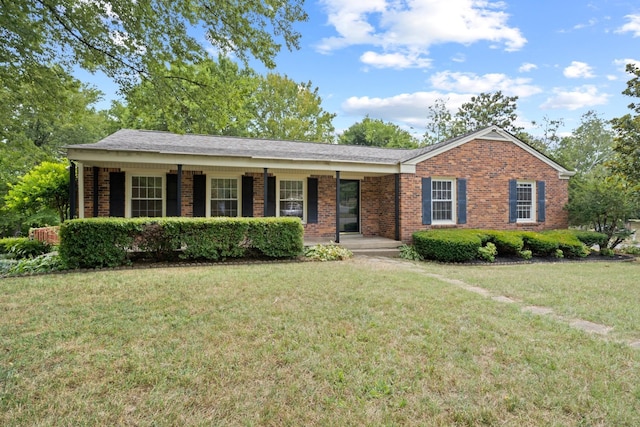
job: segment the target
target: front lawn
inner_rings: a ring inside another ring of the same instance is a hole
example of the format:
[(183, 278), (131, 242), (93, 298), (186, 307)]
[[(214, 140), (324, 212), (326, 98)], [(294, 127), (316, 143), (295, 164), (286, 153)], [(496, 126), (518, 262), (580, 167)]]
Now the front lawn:
[(392, 264), (370, 264), (356, 259), (344, 262), (275, 264), (114, 271), (0, 279), (0, 425), (325, 425), (638, 425), (640, 421), (640, 356), (637, 350), (594, 337), (551, 319), (521, 312), (516, 306), (499, 303), (424, 275), (422, 270), (490, 284), (493, 273), (498, 281), (544, 274), (549, 282), (563, 283), (575, 293), (583, 292), (583, 275), (601, 283), (604, 276), (636, 274), (638, 267), (619, 264), (581, 270), (571, 264), (500, 267), (455, 267), (424, 264), (414, 269)]

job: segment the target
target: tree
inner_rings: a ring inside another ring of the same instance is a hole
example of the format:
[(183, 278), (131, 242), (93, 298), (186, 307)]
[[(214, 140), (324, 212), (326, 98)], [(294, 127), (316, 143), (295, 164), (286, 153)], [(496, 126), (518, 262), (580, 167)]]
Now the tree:
[(628, 219), (638, 214), (639, 210), (637, 195), (627, 181), (616, 175), (611, 176), (602, 167), (597, 170), (583, 176), (578, 175), (572, 179), (569, 201), (567, 208), (571, 225), (586, 226), (607, 235), (609, 239), (608, 248), (614, 248), (628, 237), (632, 233), (625, 226)]
[[(0, 81), (22, 84), (33, 71), (54, 64), (59, 64), (68, 70), (77, 65), (91, 72), (99, 70), (115, 80), (124, 90), (142, 80), (153, 80), (165, 95), (171, 82), (190, 78), (179, 65), (197, 63), (207, 58), (210, 47), (224, 54), (232, 54), (244, 61), (254, 57), (271, 69), (275, 66), (274, 60), (283, 42), (288, 49), (298, 48), (300, 35), (294, 28), (294, 24), (307, 20), (302, 0), (239, 1), (209, 0), (87, 1), (69, 0), (17, 0), (2, 2), (0, 21), (3, 41), (0, 46)], [(38, 85), (44, 90), (47, 81), (39, 81)], [(167, 72), (167, 62), (176, 65)]]
[(398, 126), (389, 122), (385, 122), (379, 119), (372, 119), (367, 116), (360, 122), (354, 124), (345, 131), (339, 137), (339, 144), (356, 145), (361, 145), (377, 147), (398, 148), (416, 148), (418, 144), (417, 140), (408, 132), (402, 129)]
[(510, 97), (503, 95), (501, 91), (493, 93), (482, 93), (477, 96), (472, 96), (469, 102), (463, 104), (452, 117), (446, 106), (446, 102), (439, 98), (433, 106), (428, 107), (428, 115), (429, 121), (425, 135), (425, 142), (429, 144), (456, 137), (489, 126), (496, 125), (516, 135), (522, 132), (522, 127), (516, 126), (517, 114), (517, 96)]
[(503, 95), (501, 91), (491, 93), (482, 93), (477, 96), (473, 96), (470, 101), (462, 105), (454, 117), (454, 128), (457, 133), (471, 132), (485, 127), (495, 125), (514, 134), (521, 132), (523, 128), (515, 125), (517, 118), (516, 112), (517, 108), (516, 102), (518, 98), (517, 96), (510, 97)]
[(253, 96), (253, 107), (255, 114), (249, 125), (248, 132), (250, 136), (267, 138), (321, 142), (333, 142), (334, 127), (331, 122), (336, 115), (324, 111), (321, 105), (322, 100), (318, 93), (318, 88), (312, 88), (312, 82), (297, 83), (286, 76), (270, 73), (265, 76), (261, 77), (258, 89)]
[(57, 212), (60, 223), (68, 217), (69, 201), (69, 173), (67, 169), (67, 162), (54, 163), (50, 162), (42, 162), (18, 180), (17, 184), (11, 186), (5, 197), (6, 209), (28, 216), (37, 214), (39, 211), (49, 209)]
[(561, 136), (559, 134), (559, 128), (564, 125), (564, 121), (561, 119), (552, 119), (547, 116), (544, 116), (541, 122), (532, 121), (531, 125), (543, 131), (541, 135), (534, 135), (521, 131), (516, 134), (517, 137), (538, 151), (546, 155), (552, 155), (557, 148), (561, 140)]
[[(613, 119), (612, 123), (615, 134), (613, 150), (614, 152), (614, 157), (611, 163), (613, 171), (624, 176), (636, 186), (640, 186), (640, 104), (632, 103), (628, 106), (637, 115), (627, 114), (622, 117)], [(627, 72), (634, 75), (627, 83), (627, 87), (622, 93), (626, 95), (640, 98), (640, 67), (629, 63), (626, 68)]]
[(586, 174), (604, 164), (611, 159), (613, 152), (612, 148), (613, 144), (613, 133), (607, 121), (603, 120), (595, 111), (589, 111), (582, 116), (580, 125), (572, 131), (571, 135), (562, 138), (552, 152), (553, 156), (562, 164), (566, 167), (575, 171), (579, 174)]
[(125, 97), (126, 104), (114, 103), (111, 111), (112, 115), (117, 118), (121, 127), (141, 129), (169, 131), (177, 133), (195, 133), (215, 135), (241, 135), (246, 134), (249, 122), (254, 116), (248, 106), (251, 98), (258, 87), (258, 76), (250, 69), (242, 69), (233, 61), (225, 57), (221, 57), (216, 61), (206, 59), (196, 64), (187, 65), (177, 64), (169, 66), (182, 68), (180, 74), (189, 77), (175, 82), (165, 96), (158, 96), (157, 81), (144, 80), (129, 90)]

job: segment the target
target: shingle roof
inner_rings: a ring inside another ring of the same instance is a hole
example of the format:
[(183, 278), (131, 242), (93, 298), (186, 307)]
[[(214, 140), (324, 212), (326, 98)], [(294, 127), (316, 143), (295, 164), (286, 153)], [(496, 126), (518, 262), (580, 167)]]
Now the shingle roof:
[(229, 157), (312, 160), (326, 160), (394, 164), (421, 154), (425, 149), (397, 149), (290, 141), (186, 134), (180, 135), (166, 132), (123, 129), (94, 144), (68, 146), (68, 148), (94, 150), (150, 152), (172, 154), (186, 154)]

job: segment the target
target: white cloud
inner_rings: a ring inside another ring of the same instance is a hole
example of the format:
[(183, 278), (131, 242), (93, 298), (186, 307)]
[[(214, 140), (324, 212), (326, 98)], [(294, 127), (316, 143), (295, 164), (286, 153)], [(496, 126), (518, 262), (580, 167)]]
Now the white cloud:
[(554, 95), (546, 100), (540, 107), (543, 109), (559, 109), (576, 110), (581, 108), (607, 104), (611, 95), (607, 94), (599, 93), (597, 87), (593, 85), (583, 85), (572, 90), (554, 89)]
[(509, 96), (527, 97), (541, 92), (543, 90), (537, 86), (530, 84), (531, 79), (527, 78), (511, 78), (503, 74), (493, 73), (482, 75), (477, 75), (473, 73), (468, 73), (445, 71), (434, 74), (430, 80), (434, 88), (446, 91), (452, 91), (460, 93), (472, 93), (476, 94), (500, 91)]
[(391, 53), (385, 54), (381, 54), (371, 51), (366, 51), (360, 58), (362, 63), (378, 68), (393, 68), (397, 69), (414, 68), (429, 68), (431, 65), (431, 60), (415, 54)]
[(563, 72), (564, 76), (568, 78), (591, 78), (595, 76), (592, 71), (592, 67), (586, 63), (578, 61), (572, 61), (571, 65), (565, 68)]
[(627, 58), (623, 59), (617, 59), (613, 61), (615, 65), (619, 67), (621, 73), (626, 73), (626, 65), (629, 64), (633, 64), (638, 67), (640, 67), (640, 60), (630, 59), (631, 58)]
[(640, 37), (640, 14), (633, 15), (627, 15), (624, 17), (630, 21), (628, 22), (615, 31), (618, 33), (622, 33), (629, 32), (633, 33), (633, 37)]
[(538, 68), (539, 67), (535, 64), (531, 63), (524, 63), (519, 67), (518, 71), (521, 72), (529, 72), (533, 70)]
[[(502, 46), (508, 51), (520, 50), (527, 42), (518, 28), (510, 27), (507, 23), (509, 15), (504, 12), (505, 3), (485, 0), (450, 0), (446, 2), (434, 0), (413, 0), (409, 1), (379, 0), (321, 0), (327, 13), (329, 25), (335, 28), (337, 36), (325, 38), (316, 46), (319, 51), (325, 53), (348, 46), (357, 45), (366, 45), (378, 47), (382, 52), (378, 56), (385, 59), (390, 55), (409, 52), (422, 59), (429, 51), (431, 45), (449, 43), (471, 44), (480, 41), (485, 41)], [(385, 61), (377, 61), (378, 66), (382, 66)], [(395, 66), (397, 62), (391, 61), (391, 66)]]
[(426, 125), (427, 117), (427, 108), (432, 105), (439, 99), (444, 99), (448, 108), (454, 113), (464, 103), (469, 101), (472, 95), (470, 94), (441, 93), (436, 91), (422, 92), (407, 93), (385, 98), (362, 96), (364, 97), (350, 97), (342, 103), (342, 109), (349, 114), (365, 116), (366, 115), (388, 121), (402, 122), (417, 127), (422, 128)]

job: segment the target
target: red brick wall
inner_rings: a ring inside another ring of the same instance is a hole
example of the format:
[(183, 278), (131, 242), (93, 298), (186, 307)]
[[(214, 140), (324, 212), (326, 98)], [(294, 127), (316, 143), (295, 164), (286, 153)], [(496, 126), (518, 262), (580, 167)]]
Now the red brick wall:
[[(536, 230), (563, 228), (568, 227), (568, 215), (563, 209), (568, 200), (568, 180), (559, 178), (559, 172), (511, 142), (499, 141), (475, 140), (441, 154), (417, 165), (416, 174), (403, 174), (401, 178), (401, 240), (410, 241), (412, 232), (433, 227), (422, 225), (421, 184), (422, 177), (447, 177), (467, 179), (467, 223), (455, 227), (466, 228), (515, 229)], [(508, 184), (510, 179), (546, 181), (546, 221), (542, 223), (509, 223)]]

